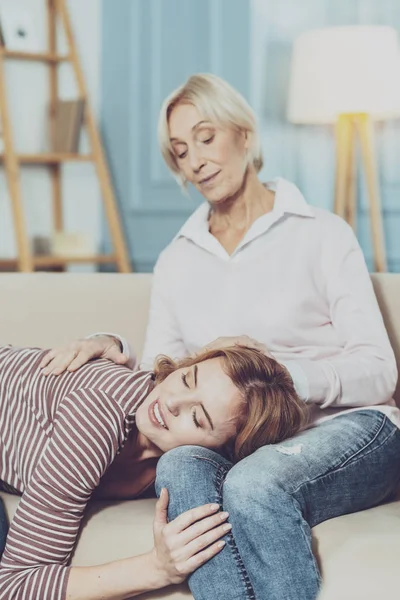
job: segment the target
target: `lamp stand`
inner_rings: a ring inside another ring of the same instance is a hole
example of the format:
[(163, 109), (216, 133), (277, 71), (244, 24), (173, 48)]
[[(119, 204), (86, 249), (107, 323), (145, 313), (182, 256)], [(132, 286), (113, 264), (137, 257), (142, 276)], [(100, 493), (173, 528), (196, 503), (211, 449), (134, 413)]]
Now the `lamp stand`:
[(374, 152), (373, 129), (371, 116), (365, 113), (340, 114), (337, 122), (336, 131), (336, 175), (334, 211), (348, 222), (355, 229), (357, 207), (356, 190), (356, 176), (355, 143), (357, 134), (360, 144), (362, 161), (365, 174), (368, 193), (375, 271), (384, 273), (387, 269), (384, 235), (376, 163)]

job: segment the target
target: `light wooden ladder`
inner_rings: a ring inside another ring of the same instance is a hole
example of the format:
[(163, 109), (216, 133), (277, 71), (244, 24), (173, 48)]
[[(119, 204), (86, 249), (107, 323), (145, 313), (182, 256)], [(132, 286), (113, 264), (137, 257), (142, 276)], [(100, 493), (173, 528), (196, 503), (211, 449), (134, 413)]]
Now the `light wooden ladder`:
[[(0, 117), (3, 128), (4, 144), (4, 154), (0, 154), (0, 162), (3, 162), (12, 205), (12, 211), (18, 254), (17, 260), (0, 260), (0, 268), (16, 266), (21, 271), (30, 272), (38, 268), (66, 265), (71, 262), (104, 264), (114, 262), (120, 272), (130, 272), (131, 269), (122, 228), (101, 139), (89, 101), (84, 77), (80, 62), (65, 0), (46, 0), (48, 17), (48, 53), (31, 53), (11, 51), (0, 45)], [(32, 256), (24, 214), (20, 181), (20, 165), (48, 165), (51, 175), (53, 204), (53, 228), (57, 233), (63, 230), (61, 182), (61, 165), (69, 161), (94, 162), (102, 196), (113, 247), (113, 254), (76, 257)], [(85, 121), (91, 148), (91, 155), (50, 153), (29, 155), (25, 154), (17, 154), (14, 148), (12, 130), (7, 103), (4, 62), (6, 58), (43, 62), (49, 65), (50, 81), (50, 138), (54, 139), (55, 114), (58, 95), (58, 65), (62, 62), (69, 61), (72, 65), (76, 78), (79, 95), (85, 102)], [(69, 54), (62, 56), (57, 54), (57, 41), (56, 26), (59, 17), (65, 31)]]

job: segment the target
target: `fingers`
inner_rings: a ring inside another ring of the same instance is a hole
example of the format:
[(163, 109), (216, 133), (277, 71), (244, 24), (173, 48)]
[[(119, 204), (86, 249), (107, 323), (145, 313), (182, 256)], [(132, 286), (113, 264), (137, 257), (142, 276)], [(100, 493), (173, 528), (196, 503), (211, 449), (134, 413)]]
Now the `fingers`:
[[(108, 336), (95, 336), (95, 337), (75, 342), (63, 348), (57, 348), (50, 351), (43, 358), (40, 366), (44, 375), (58, 375), (66, 371), (75, 371), (92, 359), (99, 357), (109, 358), (118, 364), (124, 364), (128, 358), (121, 354), (112, 338)], [(107, 353), (111, 354), (108, 357)]]
[(39, 366), (41, 369), (45, 367), (54, 359), (55, 355), (55, 351), (53, 350), (51, 350), (45, 355), (41, 362)]
[(205, 563), (207, 562), (222, 550), (226, 543), (222, 539), (208, 548), (198, 553), (186, 561), (186, 574), (188, 575)]
[[(205, 545), (201, 545), (196, 549), (198, 550), (210, 544), (230, 530), (231, 526), (225, 522), (229, 516), (229, 512), (218, 512), (217, 514), (203, 519), (185, 529), (180, 535), (182, 542), (189, 545), (194, 541), (203, 540), (207, 535), (211, 536)], [(215, 538), (213, 533), (217, 531), (218, 532)]]
[(190, 543), (186, 545), (185, 550), (187, 554), (187, 560), (196, 555), (216, 542), (226, 535), (232, 528), (232, 524), (226, 523), (213, 529), (191, 541)]
[(127, 356), (123, 354), (115, 344), (114, 344), (106, 350), (104, 354), (104, 358), (106, 358), (112, 361), (117, 364), (124, 364), (127, 362), (128, 358)]
[(166, 488), (162, 488), (159, 499), (156, 504), (155, 517), (154, 521), (155, 525), (164, 525), (168, 523), (168, 513), (167, 513), (169, 498), (168, 492)]
[(255, 349), (261, 352), (267, 356), (273, 358), (272, 354), (269, 351), (266, 345), (253, 339), (246, 335), (244, 335), (237, 338), (234, 345), (240, 346), (244, 346)]
[(210, 516), (210, 514), (216, 513), (220, 507), (218, 504), (207, 504), (186, 511), (170, 522), (170, 529), (177, 533), (182, 532), (190, 526), (200, 520)]
[(72, 372), (73, 372), (77, 370), (89, 361), (92, 357), (89, 353), (81, 351), (72, 359), (70, 363), (66, 368), (67, 371)]
[(156, 515), (154, 523), (154, 533), (155, 545), (154, 549), (158, 565), (161, 565), (161, 571), (166, 573), (169, 582), (176, 583), (183, 581), (188, 575), (221, 551), (225, 544), (223, 538), (231, 529), (231, 525), (225, 522), (229, 515), (225, 512), (217, 512), (220, 508), (218, 504), (207, 504), (187, 511), (169, 523), (167, 521), (168, 494), (162, 490), (156, 509)]
[(46, 376), (51, 375), (59, 375), (65, 371), (74, 371), (96, 356), (96, 347), (91, 347), (87, 341), (81, 341), (70, 345), (65, 348), (54, 349), (47, 353), (41, 362), (42, 374)]
[(194, 571), (207, 562), (216, 555), (223, 549), (225, 545), (225, 541), (220, 540), (207, 548), (185, 560), (177, 564), (176, 569), (180, 576), (180, 580), (183, 581), (189, 575)]
[[(56, 354), (51, 360), (47, 362), (47, 366), (42, 370), (43, 375), (58, 375), (65, 371), (75, 360), (77, 356), (78, 350), (72, 350), (70, 351), (63, 352), (60, 354)], [(85, 362), (81, 357), (80, 365)]]
[(230, 347), (237, 345), (250, 346), (250, 347), (256, 342), (246, 335), (240, 336), (230, 336), (220, 337), (208, 344), (205, 348), (208, 350), (220, 349)]

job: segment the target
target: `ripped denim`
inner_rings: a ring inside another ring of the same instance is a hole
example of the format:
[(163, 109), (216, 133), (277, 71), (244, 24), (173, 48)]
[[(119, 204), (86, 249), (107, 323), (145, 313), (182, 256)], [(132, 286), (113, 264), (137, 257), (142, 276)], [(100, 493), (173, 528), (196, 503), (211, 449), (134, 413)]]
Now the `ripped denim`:
[(162, 487), (167, 487), (170, 497), (168, 518), (172, 519), (188, 509), (207, 503), (218, 502), (222, 509), (229, 512), (232, 529), (224, 538), (227, 543), (221, 552), (190, 576), (189, 585), (195, 600), (315, 600), (320, 584), (320, 575), (311, 545), (311, 528), (325, 520), (345, 514), (369, 508), (389, 498), (394, 492), (400, 480), (400, 431), (385, 415), (377, 411), (364, 409), (339, 416), (305, 431), (282, 443), (263, 447), (234, 466), (218, 454), (205, 448), (193, 446), (179, 447), (167, 453), (160, 459), (157, 471), (156, 490), (158, 495)]

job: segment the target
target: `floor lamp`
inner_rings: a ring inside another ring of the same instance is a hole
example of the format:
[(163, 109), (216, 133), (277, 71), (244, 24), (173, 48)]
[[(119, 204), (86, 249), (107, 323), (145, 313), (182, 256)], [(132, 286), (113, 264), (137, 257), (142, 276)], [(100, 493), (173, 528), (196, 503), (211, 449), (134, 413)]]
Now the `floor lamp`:
[(304, 33), (295, 40), (288, 103), (288, 120), (300, 124), (336, 124), (336, 173), (334, 210), (355, 228), (357, 211), (356, 182), (357, 154), (356, 149), (358, 144), (367, 188), (375, 271), (387, 271), (385, 244), (377, 169), (374, 149), (373, 130), (373, 121), (400, 117), (400, 55), (397, 34), (393, 28), (384, 26), (348, 26), (315, 30)]

